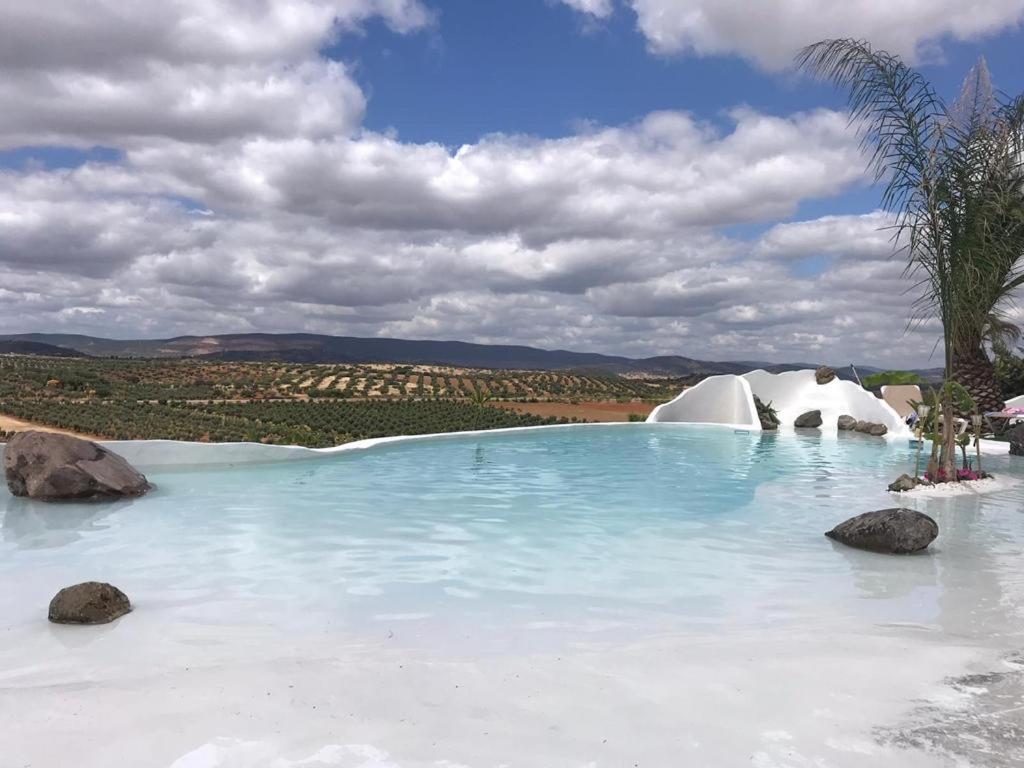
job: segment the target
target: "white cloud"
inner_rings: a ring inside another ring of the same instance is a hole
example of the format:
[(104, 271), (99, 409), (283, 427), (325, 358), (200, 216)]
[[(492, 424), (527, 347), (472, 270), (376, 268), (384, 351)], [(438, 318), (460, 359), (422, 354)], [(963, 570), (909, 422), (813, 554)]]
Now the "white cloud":
[(121, 71), (156, 60), (168, 63), (246, 64), (301, 60), (315, 56), (320, 47), (338, 33), (355, 29), (372, 17), (382, 17), (395, 31), (408, 32), (431, 23), (431, 13), (417, 0), (166, 0), (157, 4), (146, 0), (93, 0), (77, 3), (62, 0), (5, 0), (0, 28), (0, 66), (18, 69)]
[[(1024, 18), (1024, 0), (896, 0), (849, 0), (818, 2), (803, 0), (626, 0), (635, 11), (639, 28), (653, 51), (664, 54), (739, 55), (767, 69), (782, 69), (791, 65), (795, 54), (804, 46), (825, 38), (848, 37), (867, 39), (874, 45), (916, 60), (927, 57), (944, 38), (968, 40), (986, 36), (1019, 24)], [(562, 0), (580, 10), (600, 17), (579, 0)]]
[(131, 0), (70, 3), (59, 0), (11, 0), (0, 10), (0, 103), (0, 148), (31, 144), (138, 146), (156, 136), (206, 144), (247, 135), (319, 138), (350, 133), (360, 126), (366, 100), (342, 63), (324, 60), (318, 51), (340, 32), (353, 29), (370, 16), (381, 16), (396, 30), (409, 31), (430, 23), (430, 13), (416, 0), (196, 0), (175, 0), (159, 3)]
[(825, 216), (815, 220), (774, 225), (761, 239), (758, 246), (758, 253), (763, 256), (796, 259), (817, 256), (841, 256), (846, 258), (869, 259), (884, 258), (894, 253), (898, 248), (893, 242), (895, 221), (892, 216), (882, 211), (863, 215)]
[[(334, 225), (386, 230), (445, 231), (483, 235), (513, 233), (533, 247), (571, 239), (673, 234), (683, 228), (765, 221), (792, 215), (803, 198), (832, 196), (863, 179), (863, 162), (857, 142), (842, 114), (824, 110), (781, 118), (738, 110), (734, 130), (721, 135), (682, 113), (656, 113), (635, 124), (598, 130), (553, 141), (496, 135), (452, 151), (438, 144), (410, 144), (370, 132), (323, 142), (310, 139), (239, 141), (210, 148), (179, 142), (161, 142), (128, 153), (129, 166), (165, 192), (195, 198), (212, 209), (240, 213), (266, 207), (328, 220)], [(110, 182), (95, 180), (106, 189)]]
[(614, 9), (613, 0), (560, 0), (565, 4), (577, 11), (600, 19), (605, 18), (611, 15)]
[(365, 104), (362, 92), (338, 62), (306, 61), (296, 65), (230, 66), (148, 64), (142, 71), (112, 80), (107, 74), (68, 72), (51, 75), (32, 74), (0, 82), (0, 99), (6, 106), (0, 113), (0, 148), (31, 144), (137, 146), (153, 137), (169, 137), (185, 142), (213, 143), (243, 136), (319, 138), (354, 131), (361, 122)]

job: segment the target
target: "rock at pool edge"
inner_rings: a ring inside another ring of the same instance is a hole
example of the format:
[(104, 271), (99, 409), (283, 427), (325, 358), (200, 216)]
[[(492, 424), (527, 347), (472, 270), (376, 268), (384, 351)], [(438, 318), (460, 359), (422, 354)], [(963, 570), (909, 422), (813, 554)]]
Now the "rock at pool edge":
[(131, 612), (132, 608), (127, 596), (117, 588), (107, 583), (87, 582), (61, 589), (50, 602), (48, 615), (49, 621), (62, 624), (96, 625), (108, 623)]
[(149, 482), (122, 457), (93, 442), (62, 434), (29, 431), (16, 434), (7, 443), (4, 452), (4, 470), (7, 483), (12, 495), (47, 501), (112, 499), (141, 496), (151, 489)]
[(794, 428), (816, 428), (821, 427), (823, 422), (820, 410), (814, 410), (802, 414), (794, 421)]
[(895, 508), (861, 514), (844, 522), (825, 534), (829, 538), (848, 546), (869, 551), (891, 554), (908, 554), (924, 550), (935, 540), (939, 531), (937, 523), (930, 517), (914, 510)]

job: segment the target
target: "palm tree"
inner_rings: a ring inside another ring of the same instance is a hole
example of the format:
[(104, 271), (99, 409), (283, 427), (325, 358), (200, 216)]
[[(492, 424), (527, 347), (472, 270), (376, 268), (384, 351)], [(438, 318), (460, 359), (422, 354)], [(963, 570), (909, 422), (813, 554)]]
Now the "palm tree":
[[(941, 322), (946, 382), (941, 391), (944, 413), (953, 414), (955, 400), (986, 411), (1002, 403), (986, 347), (1010, 334), (1005, 313), (1014, 292), (1024, 280), (1024, 95), (1002, 100), (995, 95), (984, 59), (973, 67), (956, 102), (948, 107), (922, 75), (891, 54), (856, 39), (826, 40), (805, 48), (798, 57), (799, 66), (847, 90), (852, 122), (859, 128), (877, 182), (883, 182), (882, 207), (895, 216), (894, 241), (907, 258), (906, 272), (919, 292), (911, 318), (911, 326), (936, 318)], [(955, 455), (952, 419), (946, 418), (943, 465), (951, 472)]]

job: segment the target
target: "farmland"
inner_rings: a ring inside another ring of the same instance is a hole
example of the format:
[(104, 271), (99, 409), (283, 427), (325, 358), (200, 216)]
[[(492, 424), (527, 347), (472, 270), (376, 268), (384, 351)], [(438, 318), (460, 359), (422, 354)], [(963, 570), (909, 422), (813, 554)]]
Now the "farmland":
[(661, 379), (625, 378), (596, 373), (508, 371), (383, 364), (296, 364), (189, 359), (165, 360), (71, 359), (0, 355), (0, 414), (32, 423), (108, 439), (175, 439), (219, 442), (240, 440), (319, 447), (372, 437), (536, 425), (600, 419), (605, 412), (613, 419), (646, 414), (653, 404), (676, 395), (684, 382)]

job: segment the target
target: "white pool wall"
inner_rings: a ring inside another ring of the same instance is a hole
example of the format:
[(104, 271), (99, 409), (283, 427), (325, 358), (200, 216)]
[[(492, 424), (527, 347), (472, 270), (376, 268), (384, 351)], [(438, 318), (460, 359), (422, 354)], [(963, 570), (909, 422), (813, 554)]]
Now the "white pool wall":
[[(625, 422), (597, 422), (587, 423), (544, 425), (483, 430), (393, 436), (360, 440), (325, 448), (314, 448), (246, 442), (215, 443), (162, 440), (97, 441), (138, 467), (147, 468), (274, 463), (315, 459), (371, 449), (382, 445), (441, 439), (454, 439), (466, 437), (560, 429), (578, 429), (600, 427), (629, 427), (638, 425)], [(0, 442), (0, 462), (6, 445)]]
[(910, 438), (911, 431), (891, 406), (857, 384), (837, 378), (826, 384), (818, 384), (813, 369), (773, 374), (763, 370), (755, 370), (741, 376), (729, 375), (709, 377), (696, 386), (685, 391), (671, 402), (658, 407), (648, 418), (649, 422), (713, 423), (753, 430), (761, 430), (753, 399), (754, 394), (775, 409), (780, 420), (780, 431), (792, 431), (797, 417), (809, 411), (821, 410), (823, 423), (821, 429), (823, 433), (836, 433), (838, 418), (845, 414), (856, 419), (886, 425), (888, 439)]

